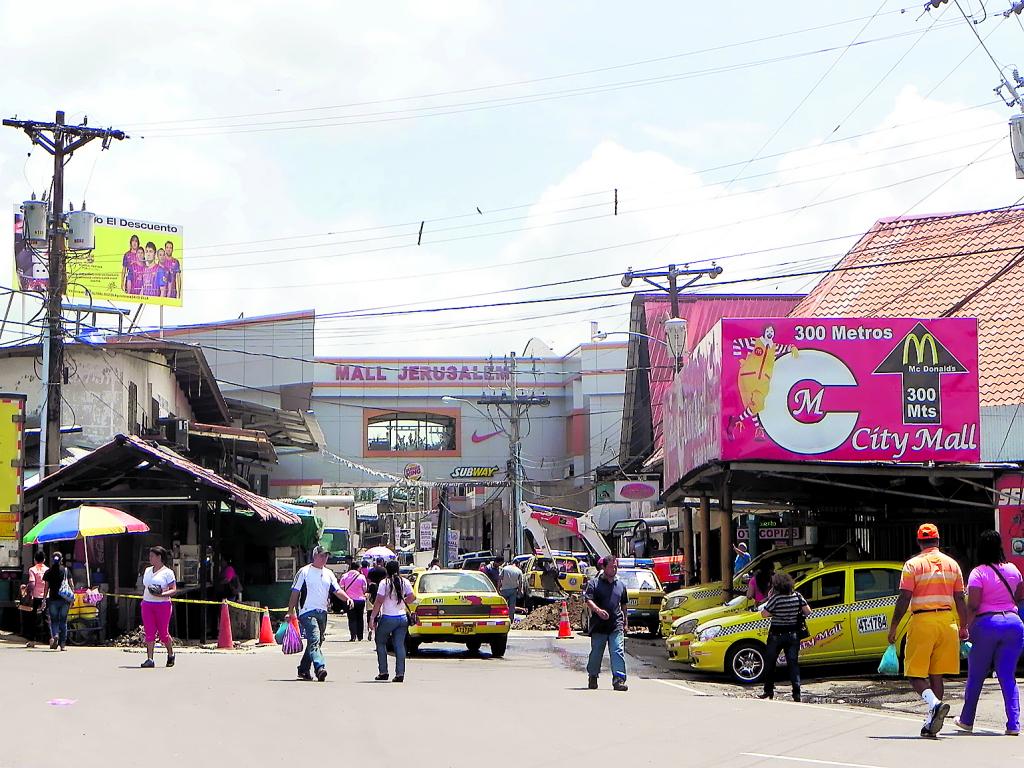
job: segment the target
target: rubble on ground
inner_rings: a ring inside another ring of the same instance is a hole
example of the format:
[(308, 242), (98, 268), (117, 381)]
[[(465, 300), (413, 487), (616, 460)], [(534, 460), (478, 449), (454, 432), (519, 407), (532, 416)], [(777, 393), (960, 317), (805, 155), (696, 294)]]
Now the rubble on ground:
[[(556, 601), (539, 607), (535, 609), (525, 617), (515, 623), (514, 628), (518, 630), (550, 631), (557, 631), (559, 624), (562, 602)], [(569, 598), (566, 602), (571, 627), (575, 631), (582, 631), (583, 600), (577, 598)]]

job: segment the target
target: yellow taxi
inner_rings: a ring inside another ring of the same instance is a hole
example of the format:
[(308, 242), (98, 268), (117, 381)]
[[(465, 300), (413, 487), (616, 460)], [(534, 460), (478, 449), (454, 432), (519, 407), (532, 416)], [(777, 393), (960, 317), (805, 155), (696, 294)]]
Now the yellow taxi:
[[(667, 594), (660, 617), (662, 633), (666, 636), (670, 636), (673, 622), (682, 617), (694, 612), (721, 605), (733, 596), (725, 593), (722, 580), (682, 588)], [(750, 577), (762, 563), (771, 561), (775, 571), (795, 564), (820, 562), (822, 558), (814, 553), (815, 548), (810, 546), (791, 546), (769, 550), (757, 556), (734, 576), (733, 591), (744, 593)], [(829, 559), (847, 560), (842, 550), (829, 554)]]
[[(556, 555), (552, 558), (544, 556), (531, 556), (522, 569), (526, 575), (529, 592), (527, 599), (527, 608), (531, 610), (535, 607), (558, 598), (562, 592), (572, 595), (582, 593), (588, 579), (585, 571), (585, 567), (576, 557)], [(557, 586), (548, 580), (557, 577)], [(550, 575), (546, 576), (545, 572), (550, 570)]]
[[(666, 644), (670, 661), (689, 664), (691, 660), (689, 648), (695, 637), (696, 628), (700, 625), (721, 618), (755, 610), (754, 601), (742, 595), (733, 598), (724, 604), (692, 613), (675, 620), (671, 626), (671, 631), (666, 640)], [(799, 581), (811, 571), (819, 567), (821, 563), (799, 563), (780, 569), (793, 577), (795, 581)]]
[(412, 585), (416, 599), (415, 608), (417, 623), (409, 627), (406, 643), (408, 652), (415, 653), (423, 643), (446, 642), (465, 644), (471, 652), (479, 651), (484, 642), (489, 644), (493, 657), (504, 657), (511, 625), (508, 605), (485, 574), (475, 571), (449, 569), (415, 573)]
[(653, 571), (643, 568), (619, 568), (617, 576), (626, 586), (628, 603), (627, 608), (628, 624), (630, 628), (645, 627), (652, 634), (659, 634), (659, 612), (665, 593), (659, 579)]
[[(880, 660), (887, 646), (887, 635), (898, 594), (903, 562), (862, 561), (829, 565), (811, 572), (795, 585), (812, 609), (806, 621), (810, 637), (801, 642), (800, 664), (814, 664)], [(770, 620), (747, 612), (706, 621), (696, 628), (696, 638), (689, 647), (693, 668), (700, 671), (725, 672), (739, 683), (754, 684), (761, 680), (765, 670), (767, 634)], [(906, 632), (905, 622), (899, 629), (899, 640)]]

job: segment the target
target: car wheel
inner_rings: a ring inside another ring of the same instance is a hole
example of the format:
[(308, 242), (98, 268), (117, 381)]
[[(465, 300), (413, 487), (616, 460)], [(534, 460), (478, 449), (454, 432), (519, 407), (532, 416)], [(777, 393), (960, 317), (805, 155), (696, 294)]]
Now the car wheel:
[(482, 640), (472, 640), (467, 642), (467, 647), (470, 653), (476, 654), (480, 652), (482, 645)]
[(766, 663), (766, 648), (760, 643), (747, 641), (737, 644), (727, 652), (725, 667), (727, 672), (736, 682), (747, 685), (755, 684), (761, 681), (765, 673)]
[(496, 638), (490, 641), (490, 645), (492, 656), (496, 658), (503, 658), (505, 654), (507, 647), (508, 636), (506, 635), (499, 638)]

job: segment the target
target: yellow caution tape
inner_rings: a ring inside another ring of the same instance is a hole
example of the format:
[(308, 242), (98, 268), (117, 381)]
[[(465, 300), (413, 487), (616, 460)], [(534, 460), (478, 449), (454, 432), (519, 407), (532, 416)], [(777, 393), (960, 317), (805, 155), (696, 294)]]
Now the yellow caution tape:
[[(170, 602), (174, 603), (218, 606), (226, 603), (230, 607), (249, 612), (262, 613), (266, 610), (270, 612), (287, 612), (288, 608), (274, 608), (250, 606), (227, 600), (217, 601), (175, 598), (170, 598)], [(103, 593), (107, 597), (142, 600), (143, 596), (139, 595)]]

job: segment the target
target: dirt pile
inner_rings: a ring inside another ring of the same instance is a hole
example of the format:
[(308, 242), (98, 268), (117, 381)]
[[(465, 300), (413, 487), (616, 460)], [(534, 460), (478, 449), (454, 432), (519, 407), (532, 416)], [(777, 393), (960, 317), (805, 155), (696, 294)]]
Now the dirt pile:
[[(559, 625), (561, 610), (561, 602), (555, 602), (540, 606), (514, 625), (515, 629), (543, 631), (556, 631)], [(577, 598), (571, 598), (566, 602), (571, 626), (574, 631), (582, 631), (583, 601)]]
[[(129, 631), (111, 640), (107, 641), (106, 646), (128, 648), (141, 647), (145, 647), (145, 637), (143, 627), (139, 627), (134, 630)], [(172, 636), (172, 643), (176, 646), (188, 644), (183, 641)]]

